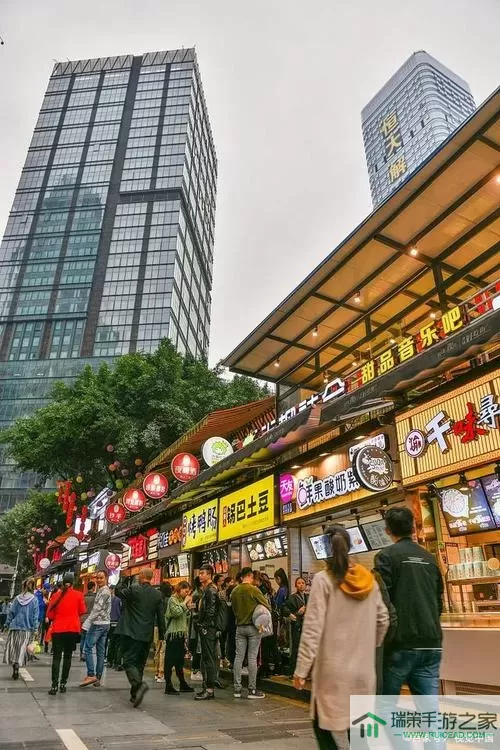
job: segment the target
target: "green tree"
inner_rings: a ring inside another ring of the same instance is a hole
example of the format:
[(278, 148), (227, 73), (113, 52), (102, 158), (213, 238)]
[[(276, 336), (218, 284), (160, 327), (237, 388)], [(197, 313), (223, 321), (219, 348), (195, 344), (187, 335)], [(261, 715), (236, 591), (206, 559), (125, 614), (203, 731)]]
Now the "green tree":
[[(7, 564), (16, 565), (17, 553), (19, 549), (19, 571), (21, 576), (26, 576), (34, 572), (34, 565), (30, 550), (31, 544), (30, 540), (33, 534), (42, 552), (46, 543), (65, 530), (65, 518), (53, 493), (42, 492), (31, 490), (25, 502), (14, 506), (11, 510), (0, 517), (0, 559)], [(46, 527), (51, 531), (44, 531), (40, 534), (31, 530)]]
[[(50, 403), (29, 417), (18, 420), (0, 435), (0, 442), (6, 444), (8, 453), (22, 470), (36, 472), (43, 477), (72, 479), (81, 474), (81, 489), (99, 489), (117, 476), (108, 470), (108, 464), (116, 460), (120, 462), (118, 476), (132, 477), (137, 470), (134, 462), (139, 458), (146, 464), (208, 413), (217, 409), (228, 408), (265, 397), (269, 391), (247, 377), (237, 377), (230, 381), (223, 378), (221, 367), (210, 369), (205, 362), (179, 355), (168, 340), (164, 340), (156, 352), (149, 354), (135, 353), (122, 356), (113, 367), (104, 364), (96, 371), (87, 366), (72, 385), (57, 383)], [(113, 450), (106, 452), (106, 446), (112, 446)]]

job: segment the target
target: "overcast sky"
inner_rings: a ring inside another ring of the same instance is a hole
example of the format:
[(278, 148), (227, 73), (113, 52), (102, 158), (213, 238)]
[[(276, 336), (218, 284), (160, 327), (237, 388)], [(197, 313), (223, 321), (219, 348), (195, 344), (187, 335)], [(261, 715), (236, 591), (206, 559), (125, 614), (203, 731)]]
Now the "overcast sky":
[(6, 44), (0, 48), (0, 142), (1, 146), (0, 229), (2, 235), (23, 162), (54, 60), (79, 59), (196, 46), (218, 156), (219, 168), (210, 361), (215, 363), (243, 339), (369, 212), (371, 205), (360, 123), (360, 110), (412, 52), (423, 48), (468, 81), (478, 104), (500, 84), (500, 0), (420, 0), (407, 3), (400, 0), (308, 0), (98, 0), (1, 0), (0, 33)]

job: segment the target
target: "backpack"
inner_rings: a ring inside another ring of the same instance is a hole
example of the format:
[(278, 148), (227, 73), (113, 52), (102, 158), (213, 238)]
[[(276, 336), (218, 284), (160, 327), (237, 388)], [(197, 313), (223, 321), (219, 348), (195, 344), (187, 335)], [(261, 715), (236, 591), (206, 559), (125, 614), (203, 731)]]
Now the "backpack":
[(252, 616), (253, 623), (263, 638), (273, 635), (273, 625), (271, 612), (264, 606), (260, 604), (256, 606)]
[(228, 627), (229, 615), (228, 606), (227, 602), (217, 595), (216, 601), (215, 627), (217, 632), (222, 633), (227, 632)]

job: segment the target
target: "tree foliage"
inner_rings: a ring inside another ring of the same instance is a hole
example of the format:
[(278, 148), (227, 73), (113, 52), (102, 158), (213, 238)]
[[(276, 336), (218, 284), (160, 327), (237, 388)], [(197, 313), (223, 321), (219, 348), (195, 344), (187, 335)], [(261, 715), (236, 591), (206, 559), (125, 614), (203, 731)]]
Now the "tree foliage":
[[(65, 528), (64, 516), (53, 493), (42, 492), (31, 490), (28, 494), (26, 501), (15, 506), (5, 514), (0, 517), (0, 560), (6, 564), (16, 565), (17, 553), (19, 549), (19, 570), (22, 577), (32, 573), (35, 567), (29, 549), (29, 539), (33, 529), (47, 526), (50, 531), (44, 532), (46, 542), (63, 532)], [(37, 538), (41, 538), (38, 533)]]
[(113, 367), (103, 364), (97, 371), (87, 366), (72, 385), (58, 383), (54, 389), (50, 403), (27, 418), (19, 419), (0, 435), (0, 442), (6, 444), (8, 453), (24, 471), (34, 471), (43, 477), (66, 479), (81, 475), (84, 480), (83, 488), (104, 486), (110, 478), (107, 468), (110, 458), (105, 446), (113, 446), (113, 459), (119, 460), (122, 466), (133, 466), (138, 457), (146, 464), (209, 412), (246, 403), (269, 395), (268, 391), (247, 377), (237, 377), (230, 381), (223, 379), (221, 367), (209, 368), (206, 363), (179, 355), (167, 339), (153, 354), (134, 353), (122, 356)]

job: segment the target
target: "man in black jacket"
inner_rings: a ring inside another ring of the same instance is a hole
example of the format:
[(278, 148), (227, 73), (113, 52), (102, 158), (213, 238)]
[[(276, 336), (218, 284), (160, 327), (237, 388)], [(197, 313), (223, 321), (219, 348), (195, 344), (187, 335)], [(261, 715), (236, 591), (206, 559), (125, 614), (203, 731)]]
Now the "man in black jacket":
[(406, 507), (394, 507), (385, 513), (386, 530), (395, 543), (379, 552), (375, 560), (375, 569), (382, 576), (397, 614), (397, 628), (395, 636), (388, 648), (384, 666), (384, 695), (399, 695), (403, 684), (407, 684), (413, 695), (437, 695), (439, 691), (439, 672), (442, 650), (442, 636), (440, 617), (442, 611), (443, 581), (434, 556), (412, 540), (414, 520), (411, 510)]
[(159, 639), (163, 640), (165, 636), (165, 625), (163, 599), (162, 594), (151, 586), (153, 570), (149, 568), (145, 568), (140, 571), (138, 578), (139, 585), (133, 585), (126, 588), (123, 579), (116, 589), (116, 595), (123, 601), (124, 609), (120, 623), (123, 663), (131, 688), (131, 700), (136, 708), (140, 705), (149, 686), (143, 681), (143, 673), (153, 639), (155, 623), (158, 627)]
[(209, 700), (214, 699), (214, 689), (217, 678), (217, 657), (216, 653), (217, 639), (216, 617), (219, 598), (217, 588), (213, 582), (214, 568), (209, 565), (203, 565), (198, 573), (203, 593), (200, 602), (197, 626), (200, 638), (202, 656), (201, 661), (201, 669), (203, 677), (203, 684), (202, 691), (195, 696), (195, 700)]

